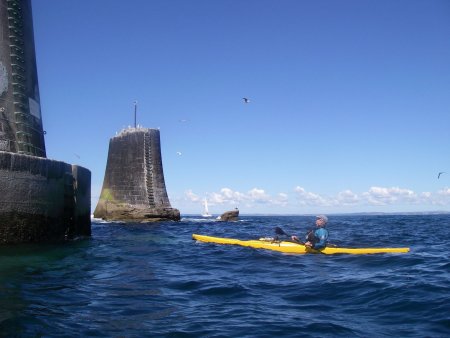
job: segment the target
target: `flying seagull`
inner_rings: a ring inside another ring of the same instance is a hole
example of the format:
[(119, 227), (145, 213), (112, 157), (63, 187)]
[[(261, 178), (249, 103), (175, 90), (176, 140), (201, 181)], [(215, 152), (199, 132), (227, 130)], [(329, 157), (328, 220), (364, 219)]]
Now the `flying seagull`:
[(439, 172), (438, 175), (438, 180), (440, 178), (441, 174), (444, 174), (446, 172)]
[(243, 98), (242, 98), (244, 102), (245, 103), (249, 103), (250, 101), (251, 100), (245, 97)]

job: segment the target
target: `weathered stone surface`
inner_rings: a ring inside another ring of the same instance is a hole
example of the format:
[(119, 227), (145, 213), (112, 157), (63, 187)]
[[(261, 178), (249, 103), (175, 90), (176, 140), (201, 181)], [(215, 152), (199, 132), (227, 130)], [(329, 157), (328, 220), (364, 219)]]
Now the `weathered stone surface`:
[(0, 244), (65, 240), (80, 236), (89, 236), (91, 232), (90, 211), (90, 186), (91, 174), (89, 170), (78, 166), (74, 166), (61, 162), (33, 156), (4, 152), (0, 152)]
[(108, 156), (101, 196), (94, 212), (94, 217), (109, 220), (117, 220), (137, 222), (151, 222), (163, 220), (180, 220), (180, 214), (179, 210), (172, 208), (169, 201), (166, 190), (161, 157), (159, 129), (131, 128), (123, 131), (117, 136), (110, 140)]
[(222, 221), (237, 221), (238, 219), (239, 214), (239, 210), (236, 208), (235, 210), (229, 211), (226, 212), (221, 215), (219, 220)]
[(89, 170), (83, 167), (76, 165), (72, 165), (72, 173), (74, 180), (74, 194), (75, 206), (74, 215), (75, 235), (90, 236), (91, 234), (91, 174)]

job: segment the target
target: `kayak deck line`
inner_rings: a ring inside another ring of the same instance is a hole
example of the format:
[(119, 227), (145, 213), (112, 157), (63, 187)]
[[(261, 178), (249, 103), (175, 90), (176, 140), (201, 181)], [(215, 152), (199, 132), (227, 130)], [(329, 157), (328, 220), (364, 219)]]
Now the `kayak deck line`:
[(334, 254), (366, 254), (389, 253), (405, 253), (409, 252), (409, 248), (405, 247), (401, 248), (354, 248), (332, 247), (327, 247), (321, 250), (312, 249), (303, 245), (303, 244), (286, 241), (271, 241), (266, 239), (252, 240), (243, 240), (228, 238), (215, 237), (196, 234), (192, 234), (193, 239), (201, 242), (210, 243), (232, 245), (237, 245), (247, 247), (277, 251), (286, 253), (305, 254), (309, 253)]

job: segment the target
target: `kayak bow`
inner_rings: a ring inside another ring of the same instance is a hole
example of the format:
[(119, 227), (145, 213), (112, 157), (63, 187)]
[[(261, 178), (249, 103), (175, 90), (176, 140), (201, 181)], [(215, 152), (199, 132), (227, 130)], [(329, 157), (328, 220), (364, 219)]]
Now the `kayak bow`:
[(306, 247), (302, 244), (286, 241), (278, 241), (262, 238), (258, 240), (243, 240), (227, 238), (214, 237), (196, 234), (192, 234), (192, 238), (195, 240), (208, 243), (236, 245), (261, 249), (265, 249), (287, 253), (302, 254), (311, 253), (334, 254), (366, 254), (389, 253), (405, 253), (409, 252), (409, 248), (351, 248), (327, 247), (321, 250), (317, 250)]

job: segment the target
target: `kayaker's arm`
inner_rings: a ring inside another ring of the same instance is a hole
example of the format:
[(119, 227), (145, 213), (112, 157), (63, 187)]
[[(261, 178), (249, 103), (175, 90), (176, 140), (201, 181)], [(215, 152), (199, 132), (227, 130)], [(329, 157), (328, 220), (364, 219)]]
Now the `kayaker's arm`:
[(314, 244), (313, 248), (317, 250), (318, 250), (322, 249), (326, 247), (326, 242), (323, 240), (321, 240), (321, 241)]

